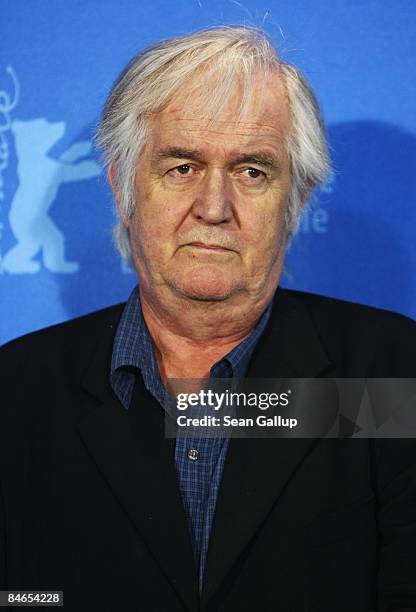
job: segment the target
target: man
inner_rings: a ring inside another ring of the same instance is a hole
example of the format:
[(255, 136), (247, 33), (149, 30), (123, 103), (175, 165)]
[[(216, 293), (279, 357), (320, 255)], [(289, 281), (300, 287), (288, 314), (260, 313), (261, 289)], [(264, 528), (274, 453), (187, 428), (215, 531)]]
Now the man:
[(217, 28), (154, 45), (133, 59), (114, 86), (105, 108), (99, 134), (121, 220), (116, 233), (121, 252), (135, 264), (140, 284), (125, 303), (14, 341), (2, 349), (1, 368), (4, 378), (1, 417), (0, 585), (7, 590), (63, 590), (66, 610), (233, 611), (416, 610), (416, 443), (412, 440), (334, 439), (242, 439), (165, 436), (164, 424), (171, 379), (322, 377), (414, 377), (416, 369), (416, 325), (399, 315), (278, 287), (286, 248), (312, 189), (326, 178), (328, 161), (322, 122), (314, 94), (296, 69), (282, 62), (264, 33), (246, 28)]

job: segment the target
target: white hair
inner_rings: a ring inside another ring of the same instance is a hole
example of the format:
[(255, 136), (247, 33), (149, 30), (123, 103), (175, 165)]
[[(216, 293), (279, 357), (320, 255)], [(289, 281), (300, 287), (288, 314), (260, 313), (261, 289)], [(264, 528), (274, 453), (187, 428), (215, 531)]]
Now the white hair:
[(202, 85), (205, 96), (203, 103), (204, 116), (217, 116), (233, 95), (237, 86), (242, 86), (240, 117), (250, 101), (259, 78), (267, 79), (272, 74), (279, 73), (286, 93), (291, 117), (291, 126), (286, 143), (292, 178), (286, 213), (286, 227), (289, 242), (296, 231), (304, 202), (313, 188), (325, 181), (329, 171), (328, 149), (321, 113), (314, 93), (297, 68), (281, 60), (275, 47), (264, 31), (256, 28), (223, 26), (205, 30), (189, 35), (164, 41), (145, 49), (132, 59), (115, 82), (105, 105), (96, 139), (98, 145), (103, 151), (105, 163), (113, 168), (113, 187), (117, 197), (120, 219), (114, 230), (115, 241), (122, 256), (129, 261), (131, 256), (128, 231), (123, 223), (133, 215), (135, 204), (135, 178), (137, 162), (149, 134), (149, 120), (151, 115), (162, 110), (183, 89), (192, 94), (192, 83)]

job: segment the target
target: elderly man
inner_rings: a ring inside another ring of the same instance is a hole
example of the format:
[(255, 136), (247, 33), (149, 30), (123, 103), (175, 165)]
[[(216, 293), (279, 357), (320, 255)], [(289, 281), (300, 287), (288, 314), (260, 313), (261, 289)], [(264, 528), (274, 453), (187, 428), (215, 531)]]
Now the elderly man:
[(64, 590), (64, 608), (76, 611), (313, 611), (416, 610), (416, 443), (412, 440), (324, 439), (242, 439), (165, 436), (164, 419), (168, 404), (169, 379), (320, 377), (415, 377), (416, 367), (416, 324), (399, 315), (278, 287), (286, 248), (312, 189), (327, 177), (328, 161), (324, 130), (315, 97), (298, 70), (282, 61), (262, 31), (224, 26), (154, 45), (133, 59), (117, 81), (105, 107), (98, 139), (104, 152), (120, 217), (116, 233), (120, 250), (134, 265), (140, 282), (127, 302), (13, 341), (2, 350), (3, 393), (1, 414), (0, 477), (0, 586), (9, 590)]

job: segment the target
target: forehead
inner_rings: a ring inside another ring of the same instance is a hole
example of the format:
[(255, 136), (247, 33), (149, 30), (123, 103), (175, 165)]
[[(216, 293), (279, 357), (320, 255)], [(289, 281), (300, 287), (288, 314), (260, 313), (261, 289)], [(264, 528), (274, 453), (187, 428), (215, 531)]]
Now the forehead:
[(153, 151), (170, 145), (188, 148), (198, 145), (198, 149), (205, 148), (238, 149), (262, 146), (277, 154), (283, 149), (290, 124), (290, 116), (287, 99), (283, 85), (278, 75), (274, 75), (265, 82), (256, 82), (246, 105), (241, 114), (241, 101), (243, 93), (240, 84), (234, 87), (230, 96), (219, 112), (214, 108), (210, 108), (210, 99), (209, 88), (206, 83), (200, 87), (186, 88), (180, 91), (163, 111), (155, 114), (151, 120), (150, 144)]

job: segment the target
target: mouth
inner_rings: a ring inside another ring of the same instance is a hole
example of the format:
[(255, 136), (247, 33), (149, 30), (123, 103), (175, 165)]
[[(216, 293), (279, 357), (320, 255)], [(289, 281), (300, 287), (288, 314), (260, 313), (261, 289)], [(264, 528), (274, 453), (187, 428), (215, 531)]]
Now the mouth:
[(186, 245), (187, 246), (199, 249), (221, 252), (228, 252), (232, 250), (221, 245), (212, 243), (193, 242)]

